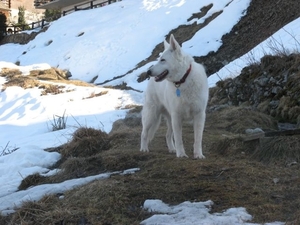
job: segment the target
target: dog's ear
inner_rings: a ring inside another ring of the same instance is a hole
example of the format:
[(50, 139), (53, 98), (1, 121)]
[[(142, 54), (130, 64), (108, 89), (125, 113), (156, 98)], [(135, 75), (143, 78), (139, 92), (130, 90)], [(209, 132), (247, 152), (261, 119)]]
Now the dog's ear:
[(168, 49), (170, 45), (169, 44), (165, 39), (164, 42), (164, 48), (165, 50)]
[(180, 46), (176, 40), (175, 39), (173, 35), (174, 34), (171, 34), (170, 39), (170, 45), (172, 50), (180, 50)]

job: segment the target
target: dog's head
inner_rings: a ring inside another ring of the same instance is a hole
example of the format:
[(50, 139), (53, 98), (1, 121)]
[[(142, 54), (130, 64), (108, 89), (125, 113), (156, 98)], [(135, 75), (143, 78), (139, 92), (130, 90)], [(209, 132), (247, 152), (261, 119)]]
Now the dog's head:
[(178, 65), (180, 68), (180, 62), (182, 58), (182, 53), (181, 48), (177, 41), (175, 39), (173, 35), (174, 34), (171, 34), (169, 43), (166, 42), (168, 41), (164, 41), (164, 51), (160, 57), (158, 62), (154, 65), (149, 68), (147, 72), (148, 75), (154, 77), (156, 82), (158, 82), (162, 81), (167, 78), (173, 74), (177, 74), (178, 72)]

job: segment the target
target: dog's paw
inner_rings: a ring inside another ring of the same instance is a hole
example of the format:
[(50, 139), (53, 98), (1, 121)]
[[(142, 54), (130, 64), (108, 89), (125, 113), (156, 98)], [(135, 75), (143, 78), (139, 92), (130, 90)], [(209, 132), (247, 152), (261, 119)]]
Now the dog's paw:
[(202, 154), (194, 154), (194, 158), (197, 159), (205, 159), (205, 156)]
[(143, 152), (149, 152), (149, 149), (147, 148), (141, 148), (140, 151)]
[(169, 149), (169, 153), (176, 153), (176, 150), (174, 149)]
[(188, 156), (184, 153), (178, 153), (175, 155), (179, 158), (184, 158), (182, 157), (188, 158)]

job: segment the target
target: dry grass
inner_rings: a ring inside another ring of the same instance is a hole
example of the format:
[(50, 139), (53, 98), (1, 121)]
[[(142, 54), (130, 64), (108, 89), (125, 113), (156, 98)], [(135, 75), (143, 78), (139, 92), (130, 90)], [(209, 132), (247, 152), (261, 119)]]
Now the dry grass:
[[(286, 175), (296, 172), (299, 168), (287, 168), (281, 169), (274, 166), (266, 166), (260, 163), (246, 159), (237, 159), (222, 157), (217, 154), (210, 154), (208, 160), (177, 159), (166, 152), (157, 152), (146, 154), (135, 151), (112, 150), (111, 154), (119, 156), (120, 164), (125, 159), (135, 158), (135, 165), (128, 164), (129, 167), (139, 165), (141, 171), (135, 174), (126, 176), (115, 176), (107, 180), (96, 181), (74, 190), (64, 193), (64, 198), (59, 200), (57, 196), (53, 195), (38, 202), (23, 206), (15, 216), (15, 223), (21, 218), (25, 221), (33, 221), (28, 224), (59, 224), (61, 220), (66, 224), (77, 224), (84, 218), (90, 224), (137, 224), (148, 216), (140, 207), (146, 199), (158, 198), (170, 204), (177, 204), (186, 200), (195, 201), (203, 201), (210, 199), (214, 201), (213, 212), (219, 212), (230, 207), (244, 206), (255, 217), (255, 221), (259, 222), (279, 220), (283, 221), (292, 219), (299, 203), (297, 199), (299, 189), (297, 184), (299, 180)], [(281, 180), (276, 184), (272, 181), (276, 176)]]
[(267, 115), (249, 107), (234, 107), (224, 106), (224, 107), (216, 109), (208, 113), (210, 117), (213, 117), (212, 120), (207, 122), (208, 124), (207, 126), (213, 127), (217, 129), (225, 130), (234, 133), (244, 133), (246, 129), (251, 128), (259, 128), (269, 130), (277, 129), (277, 122), (271, 117)]
[[(8, 87), (13, 86), (17, 86), (25, 89), (37, 87), (42, 89), (41, 95), (54, 94), (59, 94), (65, 92), (64, 87), (65, 89), (65, 84), (72, 84), (78, 86), (95, 86), (79, 80), (71, 80), (67, 79), (72, 75), (68, 71), (58, 70), (60, 69), (53, 68), (46, 70), (34, 70), (30, 71), (30, 74), (26, 76), (22, 75), (21, 71), (15, 69), (3, 68), (1, 74), (2, 77), (6, 77), (7, 80), (3, 86), (2, 91), (3, 91)], [(50, 81), (58, 84), (52, 84), (47, 81)], [(95, 98), (97, 95), (95, 93)]]
[(300, 162), (300, 140), (298, 135), (294, 135), (296, 136), (282, 136), (263, 138), (261, 141), (259, 146), (255, 152), (254, 151), (253, 158), (254, 158), (260, 161), (266, 162), (268, 163), (274, 161), (283, 161), (287, 165), (295, 163)]
[[(133, 224), (138, 224), (144, 219), (150, 216), (141, 207), (146, 199), (160, 199), (169, 204), (176, 204), (186, 201), (204, 201), (211, 199), (214, 203), (211, 212), (220, 212), (231, 207), (244, 206), (254, 218), (253, 222), (290, 221), (296, 223), (300, 217), (299, 178), (298, 174), (299, 164), (291, 164), (287, 167), (284, 159), (292, 156), (274, 142), (273, 146), (278, 147), (276, 157), (266, 150), (265, 154), (257, 158), (253, 157), (256, 149), (261, 149), (265, 144), (257, 142), (249, 144), (243, 143), (237, 131), (245, 129), (227, 125), (240, 122), (246, 127), (254, 127), (258, 126), (273, 129), (272, 119), (251, 110), (243, 111), (240, 116), (234, 116), (228, 123), (226, 115), (230, 112), (237, 115), (237, 108), (215, 111), (208, 114), (204, 135), (204, 148), (205, 160), (194, 160), (190, 158), (177, 159), (174, 154), (168, 153), (165, 143), (165, 135), (166, 129), (164, 121), (150, 146), (150, 153), (143, 153), (139, 151), (139, 140), (141, 129), (138, 117), (120, 121), (109, 135), (97, 130), (86, 128), (81, 128), (74, 133), (72, 140), (64, 146), (56, 149), (62, 153), (64, 159), (57, 167), (65, 171), (50, 178), (47, 182), (56, 182), (77, 177), (82, 177), (106, 171), (113, 171), (139, 167), (140, 171), (131, 175), (115, 175), (108, 179), (96, 181), (75, 189), (63, 193), (64, 198), (54, 195), (46, 196), (38, 202), (27, 202), (13, 215), (8, 218), (14, 224)], [(184, 126), (184, 143), (188, 155), (192, 156), (193, 134), (191, 124), (187, 123)], [(288, 140), (283, 137), (277, 142), (284, 143), (289, 143), (290, 150), (295, 155), (297, 151), (296, 138)], [(245, 123), (241, 122), (246, 116), (257, 119), (249, 120)], [(264, 160), (268, 157), (273, 158), (266, 164)], [(133, 115), (139, 112), (132, 110)], [(33, 177), (37, 181), (40, 177)], [(98, 142), (94, 139), (103, 140)]]
[(23, 179), (21, 183), (18, 188), (20, 190), (25, 190), (29, 187), (45, 183), (47, 183), (48, 180), (47, 177), (45, 177), (37, 173), (30, 175)]
[(102, 151), (108, 150), (110, 147), (110, 141), (107, 133), (104, 132), (100, 130), (98, 130), (91, 128), (81, 127), (75, 131), (71, 140), (65, 145), (64, 146), (60, 152), (62, 154), (62, 158), (77, 157), (88, 157), (96, 154)]
[(101, 91), (98, 93), (94, 93), (96, 92), (91, 93), (91, 95), (83, 99), (88, 99), (101, 96), (107, 94), (108, 92), (106, 89), (105, 91)]

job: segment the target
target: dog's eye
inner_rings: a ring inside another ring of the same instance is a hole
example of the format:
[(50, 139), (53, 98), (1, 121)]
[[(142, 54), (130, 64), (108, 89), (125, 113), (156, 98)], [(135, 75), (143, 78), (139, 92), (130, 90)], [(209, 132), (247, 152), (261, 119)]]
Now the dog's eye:
[(160, 59), (161, 62), (165, 62), (167, 60), (163, 59)]

